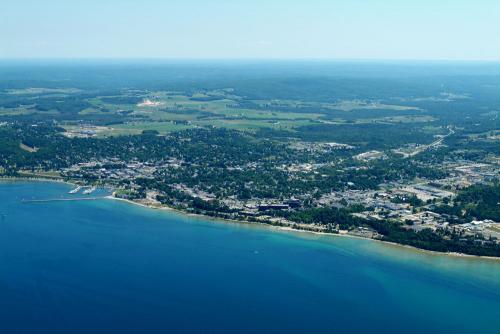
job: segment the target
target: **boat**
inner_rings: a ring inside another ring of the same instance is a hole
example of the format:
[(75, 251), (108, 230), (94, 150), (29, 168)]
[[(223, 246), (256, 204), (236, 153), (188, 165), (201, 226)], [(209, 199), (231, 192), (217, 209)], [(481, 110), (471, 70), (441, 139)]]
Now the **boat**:
[(94, 187), (90, 187), (92, 188), (89, 188), (84, 191), (83, 190), (83, 194), (88, 195), (86, 194), (91, 194), (98, 188)]
[(79, 186), (74, 189), (70, 191), (69, 190), (69, 194), (74, 194), (78, 193), (81, 189), (83, 187)]

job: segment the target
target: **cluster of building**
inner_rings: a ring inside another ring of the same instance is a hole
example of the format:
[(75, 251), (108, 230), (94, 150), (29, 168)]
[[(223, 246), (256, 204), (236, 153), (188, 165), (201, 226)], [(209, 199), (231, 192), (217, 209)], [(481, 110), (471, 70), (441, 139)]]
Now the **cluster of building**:
[(125, 180), (133, 180), (137, 178), (152, 178), (158, 167), (156, 164), (144, 162), (137, 162), (125, 163), (113, 158), (110, 159), (106, 159), (84, 163), (80, 163), (73, 166), (62, 171), (63, 175), (71, 178), (99, 180), (110, 182)]
[(294, 142), (289, 146), (293, 149), (314, 153), (322, 153), (334, 150), (352, 150), (356, 147), (346, 144), (342, 143), (330, 142), (323, 143), (319, 142), (307, 142), (297, 141), (299, 142)]
[(106, 127), (91, 125), (80, 125), (80, 126), (68, 129), (67, 130), (67, 131), (63, 133), (63, 135), (69, 138), (90, 138), (95, 137), (100, 133), (104, 131), (108, 131), (111, 129), (107, 127)]
[[(433, 212), (433, 204), (452, 200), (457, 190), (475, 184), (492, 181), (500, 175), (500, 161), (494, 159), (489, 162), (478, 163), (464, 160), (448, 162), (438, 167), (447, 171), (449, 177), (433, 180), (417, 180), (413, 182), (401, 181), (384, 184), (377, 190), (360, 190), (350, 189), (354, 184), (348, 181), (346, 189), (316, 196), (311, 192), (284, 199), (242, 199), (232, 196), (221, 198), (205, 190), (180, 183), (168, 185), (174, 190), (185, 194), (192, 198), (199, 198), (208, 202), (216, 200), (230, 209), (236, 217), (251, 217), (256, 220), (262, 220), (285, 226), (294, 226), (298, 224), (275, 216), (272, 211), (297, 210), (304, 206), (329, 207), (348, 207), (354, 205), (361, 205), (367, 209), (354, 215), (367, 219), (384, 220), (401, 222), (406, 228), (418, 231), (425, 229), (437, 230), (451, 227), (450, 222), (456, 222), (459, 218), (441, 213)], [(139, 178), (156, 178), (159, 172), (171, 169), (186, 168), (185, 162), (173, 158), (158, 162), (123, 162), (113, 158), (79, 164), (65, 170), (63, 174), (72, 178), (87, 178), (117, 185), (123, 180), (129, 181), (126, 187), (133, 190), (138, 188), (133, 181)], [(474, 235), (480, 233), (486, 236), (500, 237), (500, 224), (492, 221), (475, 221), (470, 223), (451, 226), (466, 235)], [(288, 172), (291, 178), (302, 173), (313, 172), (325, 166), (334, 166), (334, 162), (329, 163), (303, 163), (275, 166), (276, 169)], [(352, 149), (353, 147), (335, 143), (312, 144), (306, 143), (295, 143), (297, 149), (316, 151), (332, 149)], [(356, 159), (366, 161), (383, 157), (384, 153), (377, 151), (372, 151), (356, 155)], [(228, 167), (228, 170), (255, 170), (260, 162), (249, 162), (245, 165)], [(149, 190), (144, 200), (152, 204), (158, 204), (157, 196), (164, 194), (155, 190)], [(348, 233), (362, 236), (373, 235), (374, 231), (364, 228), (356, 228)], [(361, 165), (348, 167), (343, 169), (355, 168), (360, 171), (367, 166)], [(308, 226), (323, 231), (325, 226)], [(192, 165), (195, 175), (198, 167)]]

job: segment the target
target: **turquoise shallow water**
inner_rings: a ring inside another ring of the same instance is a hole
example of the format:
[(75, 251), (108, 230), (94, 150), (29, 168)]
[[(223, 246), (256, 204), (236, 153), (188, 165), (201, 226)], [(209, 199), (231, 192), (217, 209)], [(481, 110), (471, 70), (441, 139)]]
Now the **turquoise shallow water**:
[(65, 184), (47, 183), (2, 182), (0, 186), (0, 333), (383, 333), (434, 333), (448, 331), (456, 333), (497, 333), (500, 326), (500, 261), (453, 257), (426, 253), (366, 240), (270, 230), (266, 227), (216, 222), (168, 212), (152, 210), (112, 200), (39, 203), (21, 203), (22, 198), (54, 198), (66, 194), (71, 187)]

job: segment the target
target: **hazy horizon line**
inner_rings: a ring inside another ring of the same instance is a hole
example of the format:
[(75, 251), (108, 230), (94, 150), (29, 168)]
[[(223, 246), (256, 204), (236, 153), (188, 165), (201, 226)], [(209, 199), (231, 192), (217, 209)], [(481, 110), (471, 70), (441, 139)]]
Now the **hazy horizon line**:
[(303, 58), (295, 57), (208, 57), (204, 58), (200, 57), (0, 57), (0, 61), (14, 61), (19, 62), (28, 61), (153, 61), (166, 62), (170, 61), (177, 62), (219, 62), (223, 61), (238, 62), (273, 62), (277, 61), (282, 62), (347, 62), (370, 63), (461, 63), (500, 63), (500, 59), (450, 59), (438, 58), (434, 59), (430, 58), (426, 59), (398, 58), (336, 58), (314, 57), (305, 57)]

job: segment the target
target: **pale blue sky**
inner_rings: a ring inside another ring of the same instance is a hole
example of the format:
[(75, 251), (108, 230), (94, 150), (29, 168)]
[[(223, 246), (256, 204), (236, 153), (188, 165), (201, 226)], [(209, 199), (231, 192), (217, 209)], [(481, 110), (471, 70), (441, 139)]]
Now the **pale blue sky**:
[(500, 60), (500, 0), (255, 0), (164, 0), (2, 0), (0, 4), (0, 58), (24, 58), (28, 57), (69, 58), (248, 58), (320, 58), (343, 59), (413, 59)]

